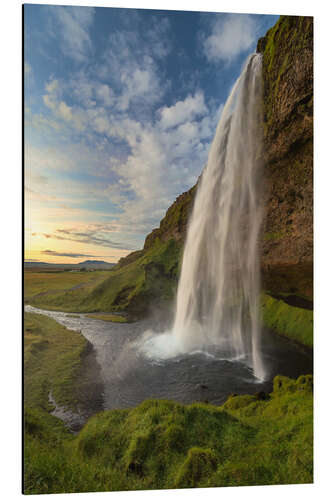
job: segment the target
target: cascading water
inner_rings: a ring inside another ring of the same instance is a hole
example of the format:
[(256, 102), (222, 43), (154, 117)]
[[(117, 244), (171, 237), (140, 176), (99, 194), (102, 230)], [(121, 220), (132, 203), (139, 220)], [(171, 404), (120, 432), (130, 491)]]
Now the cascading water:
[(265, 373), (260, 350), (260, 329), (258, 301), (259, 293), (259, 264), (257, 243), (262, 215), (257, 187), (260, 174), (261, 138), (261, 55), (253, 54), (249, 58), (224, 107), (209, 154), (208, 162), (200, 180), (188, 229), (177, 296), (176, 315), (171, 333), (152, 337), (148, 342), (150, 351), (153, 346), (161, 356), (164, 348), (164, 357), (169, 357), (172, 353), (191, 352), (215, 345), (220, 346), (229, 359), (243, 359), (252, 367), (255, 378), (264, 379)]

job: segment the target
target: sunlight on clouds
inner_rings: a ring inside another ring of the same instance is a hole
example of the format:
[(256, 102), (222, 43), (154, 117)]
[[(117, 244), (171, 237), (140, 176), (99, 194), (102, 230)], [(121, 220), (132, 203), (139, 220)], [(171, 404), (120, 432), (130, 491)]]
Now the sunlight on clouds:
[(194, 96), (190, 95), (184, 100), (176, 102), (177, 103), (170, 107), (164, 107), (159, 110), (160, 116), (160, 125), (162, 129), (168, 129), (193, 118), (197, 115), (207, 114), (207, 110), (208, 111), (204, 101), (204, 96), (202, 92), (198, 91)]
[[(31, 258), (65, 259), (64, 254), (97, 255), (126, 255), (130, 250), (142, 247), (146, 234), (158, 225), (166, 210), (177, 196), (194, 185), (207, 160), (209, 148), (228, 89), (238, 74), (238, 69), (225, 76), (226, 64), (251, 47), (257, 27), (254, 17), (243, 15), (209, 15), (209, 30), (199, 14), (196, 31), (180, 32), (173, 16), (163, 12), (115, 9), (105, 10), (103, 21), (94, 7), (30, 6), (41, 14), (41, 22), (28, 32), (32, 34), (27, 45), (34, 55), (25, 66), (25, 77), (34, 75), (34, 85), (26, 85), (26, 101), (29, 105), (25, 115), (25, 141), (26, 224), (28, 228), (28, 252)], [(196, 46), (201, 34), (201, 52)], [(204, 68), (202, 50), (207, 58)], [(215, 64), (221, 62), (218, 72)]]
[(221, 20), (219, 17), (215, 23), (214, 23), (211, 34), (203, 41), (203, 49), (206, 56), (209, 60), (217, 62), (222, 60), (227, 62), (231, 61), (240, 54), (248, 50), (255, 41), (256, 39), (256, 24), (252, 17), (253, 16), (242, 14), (230, 14)]

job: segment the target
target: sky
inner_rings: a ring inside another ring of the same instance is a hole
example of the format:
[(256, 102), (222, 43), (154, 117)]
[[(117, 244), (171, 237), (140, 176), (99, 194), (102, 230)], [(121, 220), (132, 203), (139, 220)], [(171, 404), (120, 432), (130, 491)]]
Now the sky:
[(207, 160), (210, 145), (225, 102), (249, 54), (255, 51), (257, 41), (277, 20), (279, 16), (105, 8), (35, 5), (24, 6), (24, 92), (25, 260), (58, 263), (76, 263), (89, 258), (113, 262), (133, 251), (143, 247), (145, 236), (156, 227), (175, 198), (195, 184)]

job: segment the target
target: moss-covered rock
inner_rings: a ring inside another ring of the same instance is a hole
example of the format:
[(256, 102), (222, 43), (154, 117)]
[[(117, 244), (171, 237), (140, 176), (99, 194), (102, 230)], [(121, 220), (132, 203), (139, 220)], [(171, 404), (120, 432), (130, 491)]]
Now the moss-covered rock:
[(302, 294), (312, 300), (313, 274), (313, 82), (313, 18), (307, 17), (281, 16), (279, 20), (258, 43), (257, 49), (263, 56), (264, 158), (264, 179), (263, 194), (266, 212), (261, 240), (263, 280), (264, 287), (272, 292)]
[(281, 300), (276, 299), (266, 294), (263, 294), (261, 300), (261, 306), (262, 320), (265, 327), (272, 329), (281, 335), (285, 336), (301, 344), (309, 347), (313, 347), (313, 311), (297, 307), (294, 307)]

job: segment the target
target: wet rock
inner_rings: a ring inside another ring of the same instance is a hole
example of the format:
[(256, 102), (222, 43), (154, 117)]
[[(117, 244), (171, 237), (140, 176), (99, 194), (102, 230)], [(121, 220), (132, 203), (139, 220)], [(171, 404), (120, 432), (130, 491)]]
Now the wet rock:
[(277, 24), (269, 30), (264, 38), (258, 41), (257, 51), (263, 53), (264, 131), (264, 175), (263, 196), (266, 214), (264, 220), (261, 240), (263, 287), (273, 293), (297, 293), (312, 300), (313, 276), (313, 84), (313, 18), (298, 16), (281, 16)]

